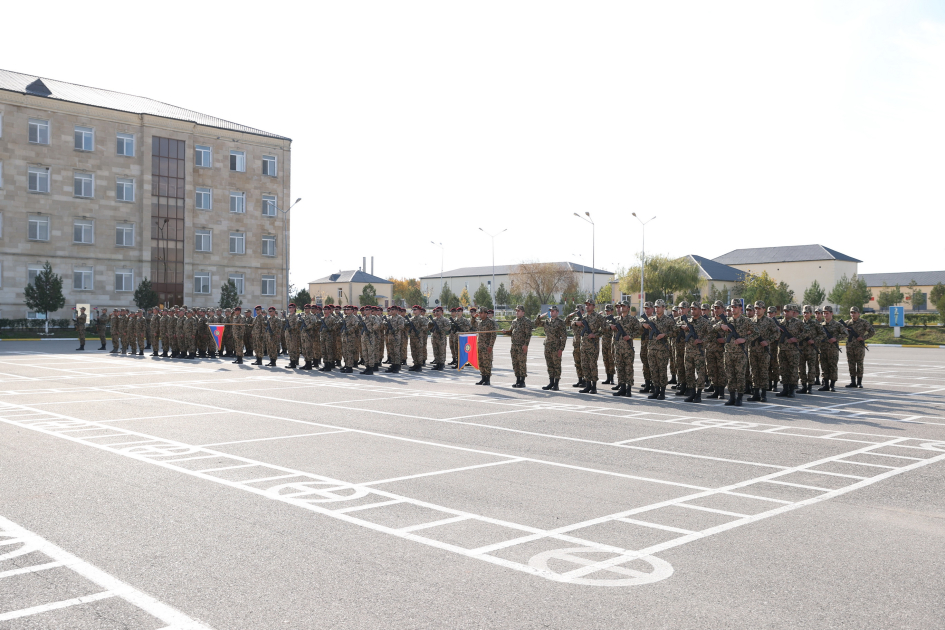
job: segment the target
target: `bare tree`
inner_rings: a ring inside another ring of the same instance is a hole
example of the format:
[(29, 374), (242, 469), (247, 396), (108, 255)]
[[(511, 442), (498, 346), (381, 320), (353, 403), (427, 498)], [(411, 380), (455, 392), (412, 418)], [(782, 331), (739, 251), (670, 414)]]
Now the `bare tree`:
[(530, 262), (524, 262), (515, 267), (510, 274), (510, 280), (516, 291), (522, 294), (533, 293), (542, 304), (550, 303), (555, 299), (555, 295), (562, 294), (577, 286), (577, 278), (567, 265), (552, 263)]

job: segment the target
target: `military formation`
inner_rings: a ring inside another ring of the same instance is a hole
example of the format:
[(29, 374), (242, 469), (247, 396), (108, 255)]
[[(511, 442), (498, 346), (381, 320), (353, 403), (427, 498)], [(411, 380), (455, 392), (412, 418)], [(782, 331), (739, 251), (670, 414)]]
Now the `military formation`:
[[(736, 298), (727, 305), (683, 301), (669, 308), (663, 300), (644, 303), (642, 313), (632, 314), (627, 302), (606, 305), (601, 314), (591, 299), (563, 318), (557, 305), (531, 321), (520, 304), (508, 329), (500, 331), (492, 310), (470, 307), (468, 319), (464, 307), (451, 308), (449, 315), (438, 305), (429, 315), (423, 306), (382, 308), (305, 304), (300, 311), (294, 303), (285, 311), (257, 306), (252, 310), (176, 307), (135, 311), (96, 309), (93, 321), (88, 323), (84, 306), (74, 319), (83, 351), (87, 326), (93, 325), (101, 341), (100, 350), (106, 350), (106, 331), (111, 329), (112, 353), (139, 355), (150, 349), (153, 357), (184, 359), (234, 357), (233, 363), (242, 364), (244, 357), (255, 357), (255, 366), (277, 367), (280, 354), (288, 357), (287, 369), (352, 372), (367, 375), (383, 372), (422, 371), (428, 364), (427, 347), (432, 348), (432, 371), (459, 365), (459, 334), (477, 332), (480, 385), (491, 385), (494, 343), (498, 333), (511, 337), (510, 353), (516, 388), (526, 387), (528, 350), (535, 328), (544, 329), (544, 357), (550, 382), (541, 389), (559, 392), (562, 360), (570, 331), (579, 393), (597, 394), (602, 356), (606, 385), (612, 385), (613, 396), (632, 397), (637, 339), (644, 381), (638, 392), (648, 394), (648, 399), (665, 400), (668, 386), (687, 403), (701, 403), (704, 392), (711, 399), (727, 398), (725, 405), (741, 406), (746, 393), (750, 402), (767, 402), (768, 391), (785, 398), (817, 391), (834, 391), (839, 375), (840, 339), (845, 338), (850, 381), (847, 388), (861, 388), (867, 341), (876, 331), (853, 306), (848, 322), (834, 317), (832, 307), (817, 308), (788, 304), (782, 309), (759, 302), (744, 304)], [(213, 323), (223, 325), (219, 346), (212, 336)]]

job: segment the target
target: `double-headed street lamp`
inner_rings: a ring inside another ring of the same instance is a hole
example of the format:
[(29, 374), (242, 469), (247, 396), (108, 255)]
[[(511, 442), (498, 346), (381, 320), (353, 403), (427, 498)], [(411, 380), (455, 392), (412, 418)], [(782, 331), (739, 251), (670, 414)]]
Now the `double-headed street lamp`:
[(640, 308), (642, 313), (642, 307), (645, 298), (644, 289), (645, 252), (645, 226), (657, 217), (655, 216), (645, 222), (638, 217), (636, 213), (632, 213), (632, 216), (636, 218), (640, 222), (643, 227), (643, 232), (641, 254), (641, 271), (640, 294)]
[(491, 290), (492, 308), (496, 308), (495, 297), (495, 275), (494, 252), (494, 238), (508, 229), (504, 229), (494, 234), (490, 234), (480, 227), (480, 231), (482, 231), (491, 238), (492, 242), (492, 275)]
[(286, 293), (285, 302), (286, 312), (288, 311), (289, 299), (289, 246), (287, 234), (287, 224), (288, 214), (293, 207), (302, 199), (298, 198), (288, 209), (283, 210), (279, 209), (283, 214), (284, 241), (283, 242), (284, 254), (285, 276)]
[(589, 212), (585, 212), (586, 218), (575, 212), (574, 215), (580, 219), (584, 220), (592, 225), (592, 295), (596, 300), (596, 292), (595, 275), (596, 271), (595, 252), (595, 232), (596, 230), (594, 222)]

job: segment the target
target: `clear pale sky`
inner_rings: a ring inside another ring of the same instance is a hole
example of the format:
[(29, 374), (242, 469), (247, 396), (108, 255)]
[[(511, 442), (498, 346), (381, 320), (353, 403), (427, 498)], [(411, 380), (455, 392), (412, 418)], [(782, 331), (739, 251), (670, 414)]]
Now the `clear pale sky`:
[(373, 254), (376, 275), (417, 277), (439, 273), (442, 241), (446, 268), (491, 264), (490, 239), (477, 229), (509, 231), (496, 238), (496, 264), (566, 259), (591, 265), (591, 227), (572, 215), (589, 211), (597, 224), (596, 265), (608, 270), (631, 263), (641, 246), (641, 228), (630, 212), (657, 219), (646, 228), (647, 252), (714, 257), (740, 247), (820, 243), (862, 260), (861, 273), (945, 269), (945, 3), (940, 1), (758, 2), (396, 2), (165, 2), (156, 3), (93, 2), (4, 3), (0, 68), (146, 96), (293, 138), (292, 198), (304, 199), (292, 212), (292, 281), (298, 285), (339, 269), (354, 269)]

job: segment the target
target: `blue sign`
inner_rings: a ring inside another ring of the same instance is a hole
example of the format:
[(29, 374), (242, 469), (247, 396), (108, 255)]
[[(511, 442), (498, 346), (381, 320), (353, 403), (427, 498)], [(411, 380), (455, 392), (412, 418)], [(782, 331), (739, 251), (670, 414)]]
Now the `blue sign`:
[(889, 327), (904, 327), (904, 306), (891, 306), (889, 309)]

